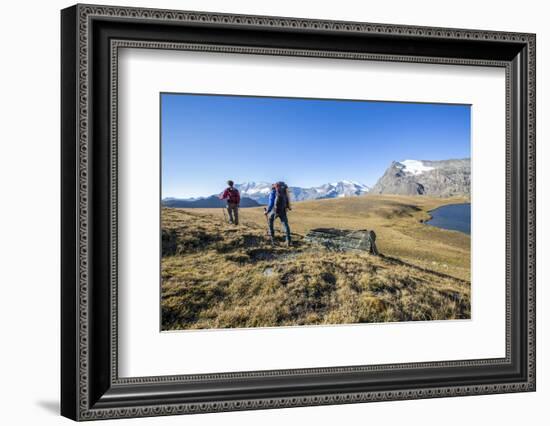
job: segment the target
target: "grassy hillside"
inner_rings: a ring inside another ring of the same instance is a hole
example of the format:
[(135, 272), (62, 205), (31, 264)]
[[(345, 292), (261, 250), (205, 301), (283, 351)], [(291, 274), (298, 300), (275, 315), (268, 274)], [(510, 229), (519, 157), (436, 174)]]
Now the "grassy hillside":
[[(426, 211), (444, 203), (461, 201), (421, 198), (408, 202), (401, 197), (368, 197), (353, 198), (296, 203), (290, 217), (296, 245), (289, 249), (281, 245), (273, 247), (268, 243), (262, 209), (241, 210), (243, 223), (237, 227), (225, 224), (221, 210), (191, 210), (162, 208), (163, 253), (161, 301), (162, 305), (162, 329), (167, 330), (201, 328), (254, 327), (422, 320), (464, 319), (470, 317), (469, 237), (456, 232), (444, 231), (421, 224), (419, 220), (428, 218)], [(306, 230), (319, 226), (330, 226), (349, 229), (374, 229), (378, 235), (377, 243), (383, 255), (378, 257), (354, 253), (335, 253), (303, 241)]]
[[(469, 202), (466, 198), (455, 197), (450, 198), (384, 195), (368, 195), (364, 196), (299, 202), (293, 204), (293, 210), (288, 214), (292, 231), (305, 235), (310, 229), (320, 227), (331, 227), (345, 229), (373, 229), (377, 235), (377, 244), (380, 252), (418, 266), (468, 281), (470, 280), (470, 236), (460, 232), (440, 229), (422, 223), (430, 218), (428, 211), (447, 204)], [(266, 225), (262, 208), (240, 209), (241, 221), (248, 224)], [(223, 218), (222, 209), (194, 209), (193, 212), (211, 215), (219, 219)]]

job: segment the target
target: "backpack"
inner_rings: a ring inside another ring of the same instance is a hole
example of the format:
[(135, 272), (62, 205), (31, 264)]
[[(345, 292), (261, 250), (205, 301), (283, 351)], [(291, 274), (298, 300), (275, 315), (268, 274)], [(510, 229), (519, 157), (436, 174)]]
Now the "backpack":
[(229, 202), (227, 203), (238, 204), (240, 203), (240, 197), (239, 192), (237, 189), (230, 187), (228, 189), (228, 193), (229, 195), (227, 200)]
[(278, 215), (282, 215), (286, 214), (286, 211), (289, 207), (288, 191), (287, 193), (288, 186), (283, 182), (278, 182), (275, 186), (276, 194), (274, 206), (275, 213)]

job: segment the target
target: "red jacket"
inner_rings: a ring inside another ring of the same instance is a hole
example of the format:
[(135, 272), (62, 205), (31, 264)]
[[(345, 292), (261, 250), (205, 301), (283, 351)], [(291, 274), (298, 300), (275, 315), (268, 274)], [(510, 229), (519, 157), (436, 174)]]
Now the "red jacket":
[(229, 204), (230, 203), (235, 204), (240, 204), (240, 196), (239, 191), (235, 188), (229, 187), (224, 190), (224, 192), (218, 197), (222, 200), (227, 200)]

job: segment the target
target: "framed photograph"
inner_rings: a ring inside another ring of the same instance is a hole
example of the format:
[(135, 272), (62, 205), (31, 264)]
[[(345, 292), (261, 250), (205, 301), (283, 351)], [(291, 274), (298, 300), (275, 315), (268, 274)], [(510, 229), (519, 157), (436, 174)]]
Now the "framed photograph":
[(69, 419), (84, 420), (535, 391), (535, 34), (84, 5), (77, 5), (61, 11), (62, 85), (62, 368), (61, 413)]

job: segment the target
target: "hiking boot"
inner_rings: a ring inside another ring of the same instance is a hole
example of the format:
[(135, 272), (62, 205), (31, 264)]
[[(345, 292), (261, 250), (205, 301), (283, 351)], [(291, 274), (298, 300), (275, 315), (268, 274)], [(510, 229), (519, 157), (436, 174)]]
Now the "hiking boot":
[(288, 240), (286, 242), (286, 246), (288, 247), (292, 247), (292, 242)]

